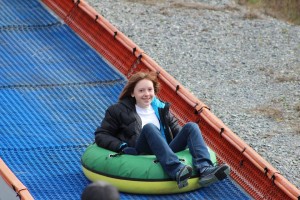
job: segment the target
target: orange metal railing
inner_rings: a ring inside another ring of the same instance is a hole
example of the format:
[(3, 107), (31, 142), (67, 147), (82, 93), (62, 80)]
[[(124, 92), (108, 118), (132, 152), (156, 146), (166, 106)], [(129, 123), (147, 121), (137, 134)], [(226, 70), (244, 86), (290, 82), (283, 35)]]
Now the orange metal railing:
[(13, 173), (6, 165), (2, 159), (0, 157), (0, 176), (6, 183), (9, 186), (16, 192), (16, 196), (19, 196), (20, 199), (33, 200), (33, 198), (27, 189), (19, 180)]

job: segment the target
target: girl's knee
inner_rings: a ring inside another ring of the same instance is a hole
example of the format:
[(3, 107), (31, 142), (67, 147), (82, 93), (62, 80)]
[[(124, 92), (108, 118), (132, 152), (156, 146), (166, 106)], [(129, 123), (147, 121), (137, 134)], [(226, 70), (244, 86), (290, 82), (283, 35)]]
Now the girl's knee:
[(188, 130), (189, 130), (190, 134), (201, 134), (201, 131), (197, 123), (191, 122), (187, 122), (189, 123), (185, 123), (187, 124), (185, 125)]
[(185, 126), (191, 127), (191, 128), (195, 129), (199, 129), (199, 128), (198, 124), (197, 124), (193, 122), (187, 122)]
[(152, 123), (148, 123), (144, 125), (143, 128), (144, 129), (159, 129)]
[(143, 128), (142, 132), (147, 132), (147, 135), (158, 135), (156, 134), (160, 135), (160, 130), (152, 123), (148, 123), (144, 125)]

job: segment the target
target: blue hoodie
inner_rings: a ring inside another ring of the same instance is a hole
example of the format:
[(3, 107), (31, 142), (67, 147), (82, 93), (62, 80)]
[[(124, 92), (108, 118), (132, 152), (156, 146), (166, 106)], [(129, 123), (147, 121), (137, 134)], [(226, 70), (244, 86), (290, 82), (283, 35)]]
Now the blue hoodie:
[(160, 123), (160, 131), (163, 137), (166, 139), (166, 137), (164, 131), (164, 126), (161, 119), (160, 120), (159, 110), (157, 109), (162, 108), (166, 107), (165, 106), (165, 103), (158, 99), (159, 98), (154, 97), (151, 103), (151, 105), (153, 108), (158, 119)]

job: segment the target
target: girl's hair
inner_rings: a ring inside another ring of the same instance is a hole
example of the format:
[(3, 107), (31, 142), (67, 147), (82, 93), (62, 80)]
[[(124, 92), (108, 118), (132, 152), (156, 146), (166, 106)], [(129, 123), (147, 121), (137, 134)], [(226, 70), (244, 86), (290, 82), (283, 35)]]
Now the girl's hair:
[(158, 81), (157, 74), (158, 73), (151, 71), (153, 72), (138, 72), (131, 76), (128, 81), (124, 88), (119, 97), (119, 100), (121, 100), (127, 97), (131, 97), (131, 95), (133, 92), (135, 87), (138, 82), (144, 79), (148, 79), (148, 80), (152, 81), (154, 89), (155, 94), (157, 94), (159, 91), (160, 85)]

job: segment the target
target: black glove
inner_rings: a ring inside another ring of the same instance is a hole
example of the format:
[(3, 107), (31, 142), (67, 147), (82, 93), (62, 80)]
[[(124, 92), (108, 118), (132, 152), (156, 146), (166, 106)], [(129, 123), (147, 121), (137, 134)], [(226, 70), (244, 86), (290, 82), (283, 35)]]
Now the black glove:
[(119, 146), (118, 152), (122, 152), (124, 148), (128, 146), (127, 143), (124, 142), (120, 144), (122, 145)]
[(124, 154), (137, 155), (138, 155), (138, 153), (135, 148), (131, 147), (126, 147), (125, 148), (124, 147), (122, 151)]

